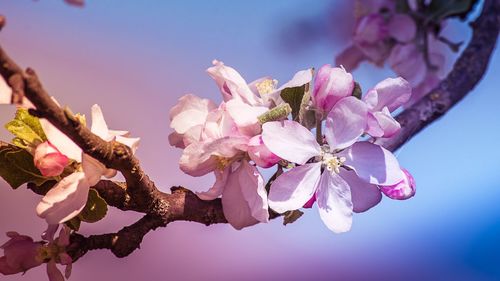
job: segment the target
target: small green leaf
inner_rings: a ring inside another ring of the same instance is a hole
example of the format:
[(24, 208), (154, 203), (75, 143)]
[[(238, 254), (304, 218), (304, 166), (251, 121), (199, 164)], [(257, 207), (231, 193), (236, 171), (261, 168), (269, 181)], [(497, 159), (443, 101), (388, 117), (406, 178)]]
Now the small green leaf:
[(80, 220), (89, 223), (94, 223), (104, 218), (106, 214), (108, 209), (106, 201), (100, 196), (96, 190), (91, 188), (89, 191), (88, 199), (86, 205), (78, 217)]
[(287, 88), (283, 89), (280, 94), (281, 98), (287, 103), (289, 104), (292, 109), (292, 116), (293, 120), (298, 120), (299, 112), (301, 108), (303, 98), (306, 91), (306, 85), (308, 88), (308, 84), (299, 87), (289, 88)]
[(310, 92), (310, 85), (306, 83), (305, 88), (305, 92), (302, 98), (298, 119), (299, 123), (309, 129), (314, 128), (316, 125), (316, 111), (311, 109), (310, 106), (311, 97)]
[(288, 224), (293, 223), (299, 219), (304, 213), (302, 211), (298, 210), (291, 210), (293, 211), (288, 211), (284, 213), (283, 224), (283, 225), (287, 225)]
[(39, 171), (34, 165), (32, 155), (24, 149), (16, 147), (16, 146), (0, 142), (0, 175), (14, 190), (25, 183), (32, 182), (39, 186), (53, 178), (46, 178), (41, 175)]
[(467, 14), (471, 11), (474, 5), (476, 4), (477, 0), (433, 0), (430, 4), (428, 8), (430, 12), (429, 17), (433, 20), (440, 22), (442, 20), (446, 18), (453, 17), (458, 17), (465, 18)]
[(75, 231), (79, 231), (81, 225), (81, 221), (79, 217), (74, 217), (74, 218), (70, 220), (65, 223), (69, 228)]
[(24, 109), (18, 109), (15, 118), (11, 121), (6, 124), (5, 128), (14, 135), (16, 136), (14, 143), (18, 146), (18, 144), (23, 145), (43, 142), (47, 140), (46, 136), (42, 128), (38, 118), (33, 116), (29, 114), (28, 110)]

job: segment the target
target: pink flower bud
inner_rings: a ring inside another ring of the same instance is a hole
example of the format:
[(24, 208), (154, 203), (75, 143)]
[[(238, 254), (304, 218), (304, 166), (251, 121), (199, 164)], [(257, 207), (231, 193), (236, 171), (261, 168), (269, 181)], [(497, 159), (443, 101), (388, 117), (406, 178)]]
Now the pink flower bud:
[(327, 113), (330, 111), (337, 101), (344, 97), (351, 96), (354, 86), (354, 81), (352, 75), (341, 68), (337, 67), (333, 68), (328, 64), (320, 68), (314, 80), (314, 89), (311, 98), (315, 107)]
[(390, 186), (379, 186), (380, 190), (388, 197), (392, 199), (399, 200), (405, 200), (410, 198), (414, 196), (416, 191), (416, 186), (415, 181), (413, 177), (406, 169), (402, 168), (401, 170), (404, 175), (404, 179), (400, 182), (394, 185)]
[(61, 153), (57, 148), (47, 141), (38, 145), (35, 151), (34, 158), (34, 164), (40, 171), (43, 176), (48, 177), (56, 176), (60, 175), (68, 164), (69, 160), (67, 156)]
[(303, 206), (303, 208), (312, 208), (312, 207), (316, 201), (317, 200), (316, 198), (316, 194), (314, 194)]
[(0, 247), (4, 250), (4, 256), (0, 257), (0, 273), (4, 275), (9, 275), (24, 272), (34, 267), (41, 265), (43, 261), (37, 259), (38, 252), (42, 244), (34, 242), (32, 238), (28, 236), (20, 235), (15, 232), (8, 232), (7, 236), (11, 238), (10, 240)]
[(280, 161), (281, 159), (273, 153), (267, 148), (263, 142), (261, 135), (256, 135), (249, 140), (248, 147), (248, 153), (251, 159), (260, 167), (267, 168), (271, 167)]

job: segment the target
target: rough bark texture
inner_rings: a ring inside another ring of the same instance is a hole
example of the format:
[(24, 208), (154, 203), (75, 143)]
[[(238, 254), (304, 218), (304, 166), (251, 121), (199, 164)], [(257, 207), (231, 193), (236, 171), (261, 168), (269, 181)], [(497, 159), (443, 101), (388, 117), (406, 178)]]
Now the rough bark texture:
[[(13, 102), (17, 103), (25, 96), (38, 108), (30, 112), (36, 116), (47, 119), (80, 146), (84, 152), (100, 161), (110, 168), (116, 169), (124, 175), (126, 182), (122, 183), (103, 180), (94, 187), (109, 205), (124, 211), (134, 211), (144, 213), (144, 217), (133, 224), (122, 229), (116, 233), (86, 236), (74, 233), (71, 238), (72, 243), (68, 250), (72, 257), (76, 260), (90, 250), (101, 249), (109, 249), (118, 257), (125, 257), (138, 248), (144, 236), (150, 231), (174, 221), (192, 221), (207, 225), (227, 222), (224, 216), (220, 199), (209, 201), (200, 200), (194, 193), (182, 187), (172, 187), (172, 194), (161, 192), (140, 167), (140, 163), (132, 154), (129, 148), (117, 142), (107, 142), (91, 133), (89, 129), (81, 124), (68, 109), (61, 109), (44, 89), (33, 69), (23, 71), (0, 46), (0, 73), (13, 89)], [(376, 141), (393, 151), (398, 148), (425, 127), (441, 116), (473, 89), (484, 74), (498, 37), (500, 26), (500, 0), (486, 0), (481, 15), (472, 25), (473, 35), (470, 43), (457, 61), (452, 71), (442, 83), (419, 102), (402, 112), (396, 119), (402, 124), (401, 133), (393, 139)], [(28, 188), (39, 194), (45, 194), (50, 186), (39, 188), (29, 184)], [(6, 21), (0, 16), (0, 29)], [(271, 212), (271, 218), (278, 215)]]

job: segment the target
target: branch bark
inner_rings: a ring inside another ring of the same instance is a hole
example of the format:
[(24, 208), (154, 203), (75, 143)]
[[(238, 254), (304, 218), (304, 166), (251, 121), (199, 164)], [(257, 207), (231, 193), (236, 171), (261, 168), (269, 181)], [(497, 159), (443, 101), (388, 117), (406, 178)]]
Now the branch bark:
[[(75, 233), (71, 238), (72, 243), (68, 250), (75, 260), (81, 257), (89, 250), (108, 249), (118, 257), (125, 257), (139, 247), (144, 236), (150, 231), (174, 221), (191, 221), (209, 225), (217, 223), (227, 223), (223, 213), (221, 200), (205, 201), (201, 200), (190, 190), (180, 187), (173, 187), (171, 194), (159, 191), (140, 166), (139, 162), (127, 147), (117, 142), (106, 142), (92, 133), (76, 119), (69, 110), (60, 108), (43, 88), (36, 73), (28, 68), (25, 72), (0, 48), (0, 73), (13, 89), (14, 103), (25, 96), (38, 108), (30, 113), (45, 118), (74, 141), (83, 151), (111, 168), (119, 170), (125, 176), (126, 184), (109, 181), (101, 181), (94, 187), (109, 205), (125, 211), (136, 211), (146, 214), (143, 218), (117, 232), (86, 237)], [(497, 40), (500, 28), (500, 0), (485, 0), (483, 10), (477, 20), (471, 24), (473, 28), (473, 35), (469, 44), (455, 64), (453, 69), (444, 81), (420, 101), (400, 114), (397, 119), (402, 125), (401, 133), (394, 138), (377, 140), (378, 143), (394, 151), (420, 131), (445, 113), (475, 87), (485, 72)], [(49, 188), (39, 189), (27, 186), (40, 194), (44, 194)], [(276, 217), (276, 213), (271, 213), (271, 217)], [(0, 24), (5, 20), (0, 17)]]

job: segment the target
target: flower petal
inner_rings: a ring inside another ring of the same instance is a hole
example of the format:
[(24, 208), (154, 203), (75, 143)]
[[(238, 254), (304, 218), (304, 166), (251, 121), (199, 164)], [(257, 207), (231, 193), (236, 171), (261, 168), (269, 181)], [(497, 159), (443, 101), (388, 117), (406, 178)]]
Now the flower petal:
[(344, 164), (352, 168), (361, 179), (371, 184), (384, 185), (388, 185), (395, 184), (402, 180), (403, 178), (400, 172), (400, 166), (395, 156), (389, 151), (378, 145), (367, 142), (357, 142), (347, 149), (339, 153), (339, 156), (343, 156), (347, 158)]
[(354, 171), (348, 171), (341, 168), (340, 176), (346, 181), (350, 188), (351, 192), (351, 196), (353, 207), (353, 211), (357, 213), (364, 212), (368, 210), (376, 205), (381, 201), (382, 197), (381, 193), (377, 186), (367, 183), (359, 178)]
[(40, 119), (40, 123), (47, 138), (50, 143), (56, 147), (61, 153), (65, 155), (69, 158), (74, 160), (78, 162), (82, 162), (82, 150), (69, 138), (54, 126), (46, 119)]
[(280, 158), (270, 151), (264, 143), (262, 139), (262, 135), (256, 135), (249, 140), (248, 145), (248, 154), (251, 160), (253, 160), (258, 167), (268, 168), (273, 166), (281, 160)]
[(338, 65), (343, 66), (346, 70), (350, 72), (357, 68), (362, 61), (366, 60), (364, 53), (360, 51), (360, 50), (357, 46), (353, 45), (351, 45), (341, 52), (335, 59), (335, 64)]
[(216, 105), (212, 101), (207, 99), (203, 99), (197, 96), (191, 94), (187, 94), (178, 99), (178, 103), (173, 107), (171, 109), (169, 113), (171, 122), (170, 126), (179, 134), (183, 134), (187, 131), (193, 126), (202, 125), (205, 121), (208, 113), (212, 110), (216, 109)]
[(214, 170), (217, 166), (221, 164), (219, 160), (229, 161), (233, 157), (239, 153), (246, 151), (247, 147), (248, 138), (242, 137), (225, 137), (214, 141), (210, 140), (201, 142), (194, 142), (185, 148), (179, 162), (181, 170), (186, 173), (193, 176), (202, 176)]
[(12, 89), (8, 86), (7, 82), (2, 78), (4, 77), (0, 77), (0, 104), (11, 104), (12, 100)]
[(91, 132), (98, 136), (104, 140), (106, 141), (110, 141), (112, 139), (109, 132), (109, 129), (106, 123), (101, 109), (99, 105), (95, 104), (91, 107), (92, 124), (91, 127)]
[(401, 77), (395, 78), (388, 78), (380, 82), (362, 98), (371, 106), (370, 111), (381, 111), (384, 107), (388, 108), (389, 112), (392, 112), (407, 102), (410, 98), (412, 93), (412, 89), (410, 85), (406, 80)]
[(366, 104), (353, 96), (341, 99), (332, 109), (327, 118), (326, 122), (325, 137), (329, 145), (331, 150), (342, 149), (352, 145), (364, 132), (367, 126), (368, 110)]
[(48, 224), (57, 224), (66, 222), (79, 214), (86, 204), (90, 186), (83, 172), (76, 172), (63, 179), (58, 183), (43, 197), (36, 210), (38, 215), (46, 220)]
[(239, 173), (238, 178), (241, 189), (243, 196), (247, 202), (249, 207), (251, 211), (251, 215), (260, 222), (268, 222), (269, 220), (268, 202), (267, 195), (263, 178), (260, 173), (255, 166), (250, 165), (247, 161), (242, 161), (242, 162), (237, 172)]
[(304, 164), (312, 157), (319, 155), (320, 151), (320, 147), (316, 140), (314, 135), (307, 129), (298, 123), (290, 120), (285, 120), (283, 121), (267, 122), (262, 127), (262, 140), (272, 153), (285, 160), (299, 164)]
[(397, 41), (402, 42), (408, 42), (414, 39), (416, 35), (417, 28), (415, 22), (411, 17), (406, 14), (394, 14), (388, 24), (388, 29), (389, 35), (396, 39)]
[(403, 175), (404, 179), (398, 183), (394, 185), (386, 186), (379, 186), (382, 192), (388, 197), (392, 199), (399, 200), (405, 200), (410, 198), (414, 196), (416, 191), (416, 186), (415, 181), (413, 177), (406, 169), (402, 168), (401, 172)]
[(39, 169), (42, 175), (46, 177), (51, 177), (60, 175), (68, 164), (69, 160), (67, 156), (59, 152), (50, 142), (46, 141), (38, 145), (35, 150), (34, 157), (33, 156), (35, 166)]
[(268, 107), (256, 106), (252, 106), (245, 103), (240, 100), (234, 99), (226, 102), (226, 109), (231, 118), (233, 119), (240, 132), (245, 135), (253, 136), (261, 132), (261, 127), (257, 117), (268, 111)]
[(354, 88), (354, 81), (352, 75), (341, 68), (337, 67), (332, 67), (328, 64), (321, 67), (316, 76), (314, 82), (314, 88), (311, 97), (313, 103), (316, 108), (320, 109), (326, 113), (328, 113), (339, 100), (343, 98), (351, 95)]
[(316, 194), (317, 202), (320, 215), (321, 218), (327, 227), (332, 231), (336, 233), (346, 232), (350, 230), (352, 223), (353, 206), (351, 199), (351, 193), (349, 185), (339, 175), (335, 173), (324, 172), (321, 177)]
[(221, 171), (217, 169), (214, 171), (215, 177), (216, 175), (216, 180), (214, 184), (208, 191), (202, 192), (196, 192), (196, 194), (200, 199), (205, 200), (213, 200), (219, 197), (223, 192), (227, 182), (228, 177), (231, 172), (231, 167), (227, 167), (227, 168), (222, 171)]
[(252, 211), (249, 206), (249, 205), (242, 192), (243, 188), (248, 188), (247, 183), (245, 183), (242, 187), (238, 177), (243, 174), (241, 172), (240, 166), (234, 172), (229, 175), (228, 180), (223, 192), (222, 197), (222, 203), (224, 215), (228, 221), (235, 229), (239, 230), (245, 227), (253, 225), (259, 222), (257, 219), (252, 216)]
[(225, 66), (224, 63), (216, 60), (212, 61), (214, 66), (207, 69), (208, 74), (214, 79), (220, 89), (224, 99), (224, 101), (228, 101), (232, 99), (238, 99), (250, 105), (258, 105), (263, 103), (252, 91), (246, 82), (236, 70), (231, 67)]
[(281, 175), (272, 183), (269, 194), (269, 206), (275, 211), (279, 213), (283, 213), (287, 211), (299, 209), (307, 203), (315, 193), (321, 174), (321, 163), (318, 162), (295, 167)]

